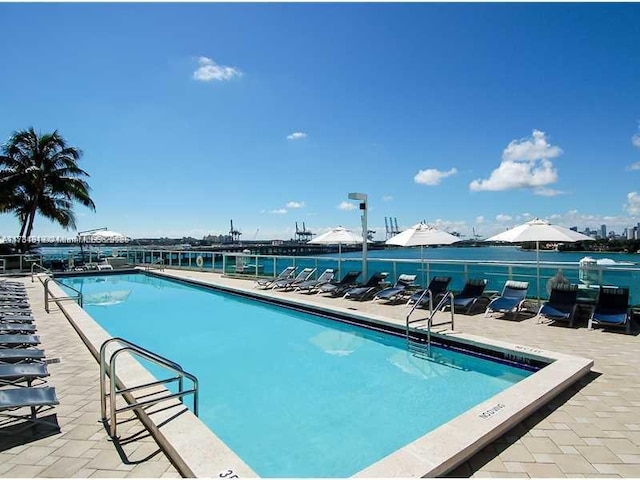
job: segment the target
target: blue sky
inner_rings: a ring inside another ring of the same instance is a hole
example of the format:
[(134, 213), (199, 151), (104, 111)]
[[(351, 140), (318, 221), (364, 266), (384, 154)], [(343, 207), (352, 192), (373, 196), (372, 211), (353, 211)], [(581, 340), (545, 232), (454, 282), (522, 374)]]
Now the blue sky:
[[(247, 239), (292, 238), (296, 221), (317, 234), (336, 224), (359, 230), (360, 212), (347, 197), (350, 191), (369, 195), (369, 225), (384, 239), (384, 216), (397, 217), (401, 229), (423, 220), (457, 232), (490, 235), (536, 215), (566, 226), (597, 227), (604, 223), (617, 232), (640, 221), (640, 4), (241, 4), (74, 4), (24, 4), (0, 4), (0, 53), (3, 63), (0, 83), (0, 143), (14, 131), (32, 126), (41, 133), (58, 129), (67, 140), (85, 152), (81, 164), (89, 173), (96, 213), (77, 207), (78, 230), (105, 227), (137, 237), (227, 234), (231, 218)], [(46, 220), (37, 219), (34, 235), (70, 235)], [(0, 215), (0, 235), (16, 235), (20, 227), (10, 215)]]

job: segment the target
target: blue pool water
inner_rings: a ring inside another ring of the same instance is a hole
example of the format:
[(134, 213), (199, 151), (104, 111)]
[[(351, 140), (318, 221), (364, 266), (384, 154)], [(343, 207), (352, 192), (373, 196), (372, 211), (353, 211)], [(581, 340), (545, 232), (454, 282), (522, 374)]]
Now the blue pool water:
[(348, 477), (375, 462), (531, 374), (523, 369), (445, 350), (440, 351), (454, 367), (419, 359), (407, 353), (404, 339), (233, 295), (198, 288), (141, 274), (97, 277), (65, 278), (64, 282), (82, 291), (85, 299), (84, 309), (113, 336), (123, 337), (173, 360), (198, 377), (201, 391), (200, 418), (261, 477)]

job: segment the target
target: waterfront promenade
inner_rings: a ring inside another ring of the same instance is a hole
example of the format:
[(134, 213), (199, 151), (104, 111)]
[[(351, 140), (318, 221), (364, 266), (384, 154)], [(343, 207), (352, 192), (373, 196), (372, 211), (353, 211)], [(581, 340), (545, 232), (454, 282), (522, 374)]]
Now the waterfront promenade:
[[(456, 315), (456, 331), (595, 359), (595, 366), (590, 374), (452, 472), (451, 477), (640, 477), (640, 377), (637, 373), (639, 339), (636, 325), (634, 335), (599, 330), (589, 331), (583, 325), (574, 329), (537, 323), (535, 318), (512, 321), (502, 319), (500, 314), (486, 319), (481, 314), (472, 316)], [(41, 283), (25, 280), (43, 345), (49, 358), (60, 358), (60, 363), (49, 364), (50, 383), (55, 386), (61, 403), (54, 410), (62, 431), (48, 437), (11, 447), (6, 436), (0, 436), (0, 475), (4, 477), (118, 477), (131, 476), (154, 477), (175, 477), (180, 475), (135, 418), (122, 431), (131, 440), (122, 445), (113, 445), (99, 420), (98, 365), (64, 316), (54, 307), (51, 314), (46, 314), (43, 308)], [(271, 292), (275, 296), (293, 296), (326, 306), (336, 306), (373, 314), (403, 325), (407, 310), (402, 305), (392, 306), (284, 292)], [(217, 274), (174, 270), (166, 270), (169, 274), (240, 289), (251, 289), (253, 281), (225, 278)]]

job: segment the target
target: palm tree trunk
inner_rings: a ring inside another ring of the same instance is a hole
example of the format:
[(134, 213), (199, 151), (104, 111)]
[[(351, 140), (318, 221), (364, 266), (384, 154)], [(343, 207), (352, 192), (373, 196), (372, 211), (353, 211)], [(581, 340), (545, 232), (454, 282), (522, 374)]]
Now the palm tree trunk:
[(34, 206), (31, 210), (28, 216), (28, 224), (27, 229), (25, 234), (26, 238), (30, 238), (33, 228), (33, 226), (37, 210), (36, 206), (34, 204)]

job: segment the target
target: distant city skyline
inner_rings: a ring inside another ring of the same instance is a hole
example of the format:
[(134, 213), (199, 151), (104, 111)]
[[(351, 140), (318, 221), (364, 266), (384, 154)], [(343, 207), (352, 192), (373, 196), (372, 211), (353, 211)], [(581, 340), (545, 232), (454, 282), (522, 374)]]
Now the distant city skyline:
[[(601, 225), (620, 233), (640, 220), (640, 59), (638, 27), (640, 3), (409, 3), (402, 4), (84, 3), (0, 3), (0, 24), (6, 40), (0, 47), (5, 66), (0, 81), (0, 143), (15, 131), (33, 126), (39, 132), (58, 130), (71, 144), (85, 151), (80, 165), (89, 173), (96, 213), (76, 207), (79, 231), (105, 226), (132, 237), (196, 237), (229, 234), (231, 218), (243, 240), (295, 238), (295, 222), (318, 235), (337, 225), (360, 231), (360, 212), (348, 192), (363, 192), (369, 196), (369, 225), (378, 240), (385, 237), (384, 217), (397, 217), (400, 231), (422, 220), (445, 230), (486, 237), (537, 217), (568, 227), (600, 229)], [(41, 218), (36, 219), (34, 236), (74, 236)], [(0, 236), (18, 235), (18, 221), (4, 213), (0, 217)]]

